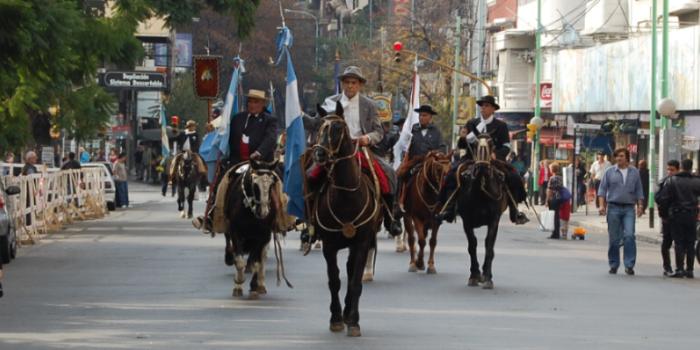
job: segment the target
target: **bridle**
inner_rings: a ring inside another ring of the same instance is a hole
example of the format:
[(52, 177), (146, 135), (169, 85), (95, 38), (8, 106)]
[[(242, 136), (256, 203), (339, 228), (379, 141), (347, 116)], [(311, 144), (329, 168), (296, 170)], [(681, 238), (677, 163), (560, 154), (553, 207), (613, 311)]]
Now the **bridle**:
[[(345, 139), (349, 138), (349, 134), (347, 124), (344, 119), (338, 116), (330, 116), (324, 118), (325, 120), (319, 129), (317, 136), (317, 143), (312, 146), (314, 152), (318, 149), (322, 150), (326, 153), (327, 159), (325, 162), (319, 163), (326, 171), (327, 177), (330, 184), (331, 188), (350, 192), (357, 191), (361, 185), (361, 180), (360, 161), (357, 156), (359, 149), (359, 143), (355, 143), (354, 149), (351, 154), (340, 156), (339, 153)], [(342, 161), (351, 159), (356, 158), (358, 163), (357, 178), (357, 185), (353, 187), (340, 186), (336, 184), (333, 176), (331, 176), (337, 164)], [(337, 123), (343, 125), (343, 131), (336, 145), (331, 144), (330, 134), (331, 126)], [(328, 146), (324, 146), (321, 141), (328, 134)]]
[[(353, 152), (347, 155), (340, 155), (342, 144), (350, 137), (347, 124), (342, 117), (335, 115), (331, 115), (326, 117), (317, 134), (317, 143), (313, 146), (314, 152), (319, 149), (323, 150), (326, 154), (327, 159), (321, 163), (316, 162), (325, 169), (328, 182), (331, 190), (338, 190), (348, 192), (357, 192), (360, 188), (362, 184), (362, 179), (361, 160), (358, 156), (359, 148), (359, 142), (355, 143)], [(364, 204), (361, 211), (351, 220), (345, 223), (339, 219), (337, 215), (334, 211), (330, 201), (330, 191), (325, 195), (327, 209), (336, 224), (340, 225), (340, 228), (332, 228), (322, 223), (319, 213), (319, 208), (318, 201), (315, 202), (314, 215), (316, 219), (316, 223), (324, 230), (328, 232), (341, 232), (348, 238), (352, 237), (358, 228), (366, 224), (375, 218), (380, 206), (375, 200), (372, 212), (363, 220), (358, 222), (368, 211), (371, 202), (376, 195), (370, 195), (373, 191), (372, 186), (368, 186), (368, 190)], [(357, 184), (351, 187), (336, 185), (334, 174), (335, 167), (342, 161), (352, 161), (354, 157), (357, 162), (357, 175), (352, 177), (357, 178)], [(336, 144), (332, 144), (331, 133), (331, 127), (335, 124), (340, 124), (343, 128), (340, 138)], [(328, 147), (322, 144), (324, 137), (328, 137)], [(369, 157), (366, 162), (370, 162)]]
[[(434, 211), (439, 203), (436, 199), (433, 204), (430, 206), (424, 196), (422, 189), (426, 187), (425, 184), (427, 184), (430, 192), (434, 195), (439, 195), (440, 191), (439, 185), (441, 180), (441, 174), (438, 174), (440, 165), (435, 153), (429, 153), (425, 158), (425, 160), (421, 170), (417, 176), (415, 181), (416, 183), (418, 197), (425, 207), (430, 211)], [(438, 185), (436, 186), (431, 179), (437, 179)]]
[[(254, 189), (256, 177), (272, 177), (273, 179), (270, 185), (271, 188), (276, 182), (281, 180), (275, 171), (267, 169), (254, 169), (251, 166), (243, 175), (241, 178), (241, 191), (243, 195), (243, 205), (256, 215), (258, 207), (262, 204), (260, 199), (256, 198)], [(268, 197), (272, 195), (272, 191), (268, 192)], [(245, 185), (250, 182), (250, 186)], [(252, 191), (252, 195), (248, 193)], [(246, 181), (248, 178), (250, 181)], [(246, 187), (252, 187), (250, 189)]]

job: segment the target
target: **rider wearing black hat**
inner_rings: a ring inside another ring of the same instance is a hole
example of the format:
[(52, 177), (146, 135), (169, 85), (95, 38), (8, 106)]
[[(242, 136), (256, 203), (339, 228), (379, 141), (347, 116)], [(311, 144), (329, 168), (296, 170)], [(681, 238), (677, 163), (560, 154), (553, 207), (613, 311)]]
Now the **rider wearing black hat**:
[[(488, 95), (483, 97), (476, 102), (481, 110), (481, 116), (468, 121), (465, 126), (460, 132), (460, 137), (458, 141), (458, 148), (466, 149), (477, 141), (479, 135), (488, 134), (492, 140), (494, 148), (493, 153), (494, 158), (503, 162), (502, 165), (507, 165), (505, 158), (511, 152), (510, 137), (506, 123), (494, 117), (494, 112), (500, 108), (493, 96)], [(517, 224), (523, 224), (529, 221), (525, 215), (517, 210), (517, 203), (525, 201), (526, 194), (520, 175), (509, 165), (506, 174), (506, 182), (513, 199), (508, 201), (511, 221)], [(459, 163), (453, 165), (445, 180), (445, 184), (441, 190), (439, 203), (443, 209), (441, 213), (437, 215), (436, 220), (454, 221), (456, 214), (456, 201), (453, 194), (458, 190), (455, 174)], [(472, 155), (468, 151), (462, 161), (472, 159)]]

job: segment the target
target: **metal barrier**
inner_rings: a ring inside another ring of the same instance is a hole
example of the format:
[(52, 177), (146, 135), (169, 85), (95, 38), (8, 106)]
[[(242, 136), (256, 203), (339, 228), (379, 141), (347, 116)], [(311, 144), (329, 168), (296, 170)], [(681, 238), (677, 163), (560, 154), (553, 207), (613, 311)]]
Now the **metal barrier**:
[(44, 235), (61, 229), (63, 225), (71, 223), (75, 220), (84, 220), (103, 217), (107, 212), (105, 197), (105, 187), (102, 169), (96, 168), (81, 169), (46, 172), (24, 176), (4, 176), (0, 177), (5, 186), (18, 186), (21, 190), (20, 194), (8, 197), (9, 206), (8, 215), (15, 224), (19, 241), (23, 243), (36, 243)]

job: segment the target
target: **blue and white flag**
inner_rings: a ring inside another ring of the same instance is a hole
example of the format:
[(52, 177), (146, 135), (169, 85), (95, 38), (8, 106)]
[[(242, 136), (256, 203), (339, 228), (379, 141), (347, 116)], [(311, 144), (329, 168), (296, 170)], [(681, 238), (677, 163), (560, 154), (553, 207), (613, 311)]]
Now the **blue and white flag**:
[(170, 156), (169, 139), (167, 133), (167, 121), (165, 107), (164, 105), (161, 105), (160, 112), (161, 134), (161, 141), (162, 145), (161, 149), (161, 153), (163, 161)]
[(228, 91), (225, 99), (225, 103), (220, 118), (222, 118), (218, 128), (217, 136), (213, 143), (218, 149), (223, 159), (229, 156), (229, 148), (230, 126), (232, 117), (239, 113), (240, 96), (239, 95), (239, 88), (242, 82), (242, 75), (245, 71), (244, 66), (244, 61), (239, 56), (234, 59), (234, 68)]
[(283, 27), (278, 36), (277, 40), (279, 56), (277, 62), (281, 61), (282, 55), (286, 55), (287, 59), (287, 68), (285, 110), (286, 139), (284, 165), (284, 192), (288, 195), (289, 199), (287, 209), (288, 213), (299, 218), (304, 218), (305, 209), (303, 191), (303, 174), (301, 164), (301, 157), (305, 150), (306, 144), (305, 132), (303, 126), (302, 113), (299, 97), (297, 79), (290, 55), (289, 48), (291, 45), (291, 33), (287, 27)]

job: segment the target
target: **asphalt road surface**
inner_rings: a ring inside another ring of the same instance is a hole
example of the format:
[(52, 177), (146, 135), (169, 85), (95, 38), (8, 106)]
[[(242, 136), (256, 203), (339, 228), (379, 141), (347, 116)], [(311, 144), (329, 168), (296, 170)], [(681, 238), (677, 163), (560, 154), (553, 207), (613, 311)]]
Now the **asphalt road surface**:
[[(268, 294), (257, 300), (231, 297), (234, 269), (223, 264), (224, 237), (211, 238), (195, 231), (187, 220), (179, 219), (174, 199), (160, 197), (156, 188), (142, 188), (132, 192), (133, 208), (115, 212), (101, 220), (77, 223), (35, 245), (21, 248), (18, 259), (6, 266), (5, 295), (0, 301), (0, 349), (348, 349), (696, 349), (700, 340), (700, 280), (674, 280), (662, 277), (658, 245), (638, 244), (637, 276), (608, 275), (606, 259), (607, 236), (592, 232), (585, 241), (551, 241), (533, 226), (515, 227), (504, 221), (497, 240), (494, 268), (495, 290), (467, 287), (468, 259), (465, 237), (458, 223), (442, 226), (438, 241), (436, 275), (408, 272), (408, 253), (394, 253), (394, 243), (381, 233), (375, 281), (365, 285), (360, 303), (362, 338), (351, 338), (328, 331), (330, 299), (322, 254), (317, 250), (305, 257), (298, 251), (298, 234), (290, 233), (284, 243), (284, 258), (288, 276), (294, 287), (276, 286), (274, 256), (270, 251), (267, 267)], [(484, 231), (478, 231), (479, 243), (483, 245)], [(196, 212), (201, 212), (204, 204), (198, 201)], [(347, 280), (343, 277), (342, 299)]]

